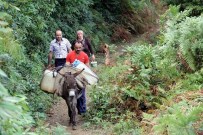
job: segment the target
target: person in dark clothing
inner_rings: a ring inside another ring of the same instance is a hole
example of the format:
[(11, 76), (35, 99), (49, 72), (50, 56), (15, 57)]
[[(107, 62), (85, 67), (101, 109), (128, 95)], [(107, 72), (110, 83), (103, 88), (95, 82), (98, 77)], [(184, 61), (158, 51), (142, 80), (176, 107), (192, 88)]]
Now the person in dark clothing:
[(84, 32), (82, 30), (78, 30), (77, 33), (77, 39), (73, 41), (72, 45), (71, 49), (72, 47), (72, 50), (74, 50), (74, 46), (77, 41), (81, 42), (83, 46), (82, 48), (82, 52), (83, 50), (88, 56), (91, 60), (92, 61), (96, 60), (95, 59), (95, 56), (91, 45), (89, 40), (88, 39), (84, 37)]

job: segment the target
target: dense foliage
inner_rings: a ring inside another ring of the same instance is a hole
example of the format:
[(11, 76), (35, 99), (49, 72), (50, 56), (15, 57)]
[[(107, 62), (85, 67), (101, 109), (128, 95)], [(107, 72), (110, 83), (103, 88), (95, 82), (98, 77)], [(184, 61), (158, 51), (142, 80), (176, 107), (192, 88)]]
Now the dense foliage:
[(201, 14), (203, 11), (203, 6), (202, 8), (203, 2), (202, 0), (164, 0), (167, 4), (178, 5), (180, 6), (180, 9), (178, 10), (182, 11), (187, 10), (189, 9), (193, 11), (189, 14), (192, 16), (197, 16), (201, 15)]
[[(160, 34), (157, 39), (159, 39), (156, 44), (149, 44), (142, 41), (133, 44), (129, 47), (126, 48), (126, 55), (125, 59), (131, 62), (128, 65), (118, 64), (124, 61), (119, 61), (115, 67), (111, 67), (100, 69), (101, 77), (100, 86), (94, 88), (90, 94), (92, 101), (92, 106), (89, 118), (90, 118), (92, 122), (99, 123), (103, 122), (105, 126), (106, 121), (116, 124), (112, 128), (116, 130), (115, 132), (121, 134), (129, 133), (130, 134), (140, 134), (138, 133), (148, 134), (152, 131), (156, 134), (164, 134), (168, 135), (173, 134), (194, 134), (202, 130), (203, 123), (202, 120), (203, 107), (202, 100), (203, 97), (201, 93), (203, 86), (202, 72), (203, 44), (202, 45), (203, 20), (202, 16), (196, 17), (188, 17), (190, 11), (187, 11), (179, 13), (177, 7), (171, 7), (162, 17), (166, 19)], [(123, 59), (124, 55), (118, 58)], [(131, 125), (127, 124), (131, 120)], [(134, 121), (140, 121), (141, 125), (139, 123)], [(128, 131), (124, 131), (127, 127)], [(118, 124), (121, 127), (118, 129)], [(125, 132), (120, 132), (121, 129)]]
[[(46, 118), (45, 112), (52, 103), (52, 97), (39, 89), (39, 83), (43, 69), (47, 62), (47, 55), (50, 41), (54, 38), (54, 33), (56, 29), (62, 29), (64, 36), (71, 41), (75, 38), (75, 34), (76, 30), (80, 29), (84, 30), (87, 37), (91, 39), (93, 46), (97, 50), (102, 42), (119, 41), (130, 41), (132, 36), (142, 33), (151, 28), (152, 24), (156, 23), (156, 18), (157, 10), (151, 1), (147, 0), (76, 0), (54, 0), (42, 1), (10, 0), (4, 1), (0, 0), (0, 89), (0, 134), (66, 134), (63, 127), (59, 126), (51, 129), (39, 121)], [(139, 134), (143, 132), (141, 128), (150, 128), (158, 134), (162, 134), (166, 132), (169, 134), (180, 128), (182, 133), (193, 133), (201, 129), (202, 125), (200, 117), (202, 114), (202, 97), (195, 94), (189, 99), (181, 97), (181, 101), (176, 104), (175, 98), (177, 94), (186, 93), (191, 90), (196, 91), (202, 89), (202, 64), (203, 57), (202, 36), (203, 31), (202, 16), (196, 17), (189, 17), (196, 11), (202, 12), (201, 1), (189, 1), (181, 2), (171, 1), (170, 4), (179, 4), (186, 9), (192, 8), (192, 14), (189, 9), (179, 14), (177, 7), (171, 7), (170, 12), (166, 12), (161, 18), (162, 28), (161, 34), (158, 38), (157, 44), (150, 45), (143, 42), (134, 43), (131, 47), (126, 48), (127, 57), (121, 56), (119, 59), (125, 58), (131, 61), (129, 65), (119, 64), (114, 67), (105, 67), (100, 69), (100, 86), (95, 87), (91, 90), (90, 95), (92, 101), (91, 110), (89, 117), (91, 122), (109, 127), (109, 124), (114, 124), (114, 132), (120, 134)], [(164, 113), (153, 113), (155, 109), (159, 109)], [(173, 126), (174, 120), (179, 118), (180, 122)], [(138, 121), (151, 125), (141, 126)], [(184, 110), (179, 106), (185, 106)], [(142, 112), (146, 112), (143, 117)], [(31, 133), (32, 129), (35, 133)]]
[[(50, 41), (54, 38), (54, 33), (56, 29), (62, 29), (64, 36), (70, 40), (74, 40), (76, 30), (81, 29), (85, 31), (86, 35), (90, 38), (94, 48), (98, 48), (101, 42), (110, 41), (112, 36), (114, 35), (114, 40), (117, 41), (126, 39), (126, 34), (130, 35), (136, 32), (129, 32), (132, 27), (135, 31), (138, 27), (140, 31), (144, 27), (136, 23), (136, 20), (139, 16), (139, 22), (145, 22), (138, 13), (139, 12), (145, 13), (144, 11), (147, 7), (144, 2), (133, 2), (129, 0), (125, 1), (107, 1), (105, 2), (101, 1), (81, 0), (75, 1), (69, 0), (57, 1), (59, 0), (41, 1), (10, 0), (4, 1), (0, 0), (0, 60), (1, 58), (0, 65), (2, 70), (8, 75), (8, 79), (1, 79), (2, 87), (1, 86), (2, 91), (0, 103), (4, 104), (4, 102), (12, 102), (10, 109), (13, 105), (20, 109), (17, 110), (19, 114), (17, 118), (26, 117), (27, 121), (27, 127), (21, 123), (25, 123), (23, 118), (21, 122), (13, 116), (13, 112), (8, 118), (6, 116), (2, 123), (1, 128), (2, 134), (11, 134), (14, 132), (24, 133), (24, 131), (29, 132), (29, 129), (32, 124), (37, 125), (36, 121), (45, 118), (45, 114), (44, 113), (51, 104), (52, 97), (39, 89), (39, 83), (44, 66), (47, 62), (47, 55)], [(47, 132), (46, 127), (42, 127), (36, 130), (36, 132)], [(130, 13), (128, 17), (123, 15), (124, 11), (129, 8)], [(109, 7), (113, 5), (118, 12), (114, 12)], [(4, 112), (9, 113), (9, 110), (3, 110), (1, 120), (2, 120)], [(119, 31), (112, 31), (112, 28), (119, 29)], [(123, 21), (116, 21), (121, 17)], [(107, 5), (97, 7), (97, 5), (103, 5)], [(120, 7), (120, 5), (124, 5), (124, 7)], [(105, 12), (109, 12), (109, 14), (105, 14)], [(14, 123), (17, 127), (13, 126)], [(110, 21), (109, 18), (113, 18)], [(35, 121), (31, 120), (34, 118)], [(127, 23), (128, 21), (132, 23)], [(13, 97), (15, 101), (12, 100)]]
[[(27, 104), (26, 100), (25, 102), (26, 97), (22, 95), (18, 94), (19, 95), (11, 96), (11, 95), (7, 89), (2, 84), (6, 84), (10, 81), (8, 77), (1, 69), (2, 69), (2, 65), (6, 66), (13, 61), (23, 59), (24, 55), (22, 54), (18, 55), (22, 50), (19, 44), (15, 41), (13, 37), (12, 31), (13, 30), (8, 27), (8, 22), (11, 18), (12, 17), (3, 12), (0, 12), (1, 16), (1, 18), (0, 19), (5, 21), (1, 21), (0, 28), (0, 41), (1, 47), (0, 45), (1, 50), (0, 55), (0, 62), (1, 66), (0, 73), (0, 81), (1, 79), (0, 88), (0, 121), (1, 119), (0, 128), (0, 134), (20, 134), (26, 131), (24, 130), (28, 128), (33, 124), (34, 121), (28, 112), (29, 110)], [(18, 75), (14, 76), (13, 74), (11, 77), (17, 77)], [(11, 79), (11, 81), (15, 81), (12, 78)]]
[[(47, 62), (47, 55), (50, 41), (53, 39), (55, 30), (59, 28), (63, 30), (64, 36), (71, 40), (75, 39), (75, 31), (82, 28), (92, 40), (93, 46), (99, 46), (99, 42), (111, 39), (108, 37), (113, 36), (111, 29), (114, 27), (119, 29), (118, 34), (114, 35), (114, 39), (125, 39), (126, 35), (123, 34), (123, 30), (130, 34), (127, 30), (134, 29), (131, 33), (140, 33), (134, 31), (139, 28), (140, 30), (145, 27), (138, 24), (143, 24), (144, 20), (138, 13), (143, 12), (147, 7), (144, 1), (140, 2), (134, 2), (129, 0), (125, 1), (110, 1), (106, 2), (96, 1), (84, 1), (86, 0), (74, 1), (69, 0), (63, 1), (49, 1), (48, 3), (44, 1), (36, 1), (38, 2), (19, 0), (21, 1), (13, 1), (9, 0), (6, 2), (1, 1), (1, 10), (10, 13), (1, 20), (7, 19), (8, 25), (13, 31), (10, 36), (4, 36), (3, 39), (7, 45), (10, 37), (17, 39), (16, 43), (9, 43), (9, 46), (1, 44), (2, 55), (9, 51), (18, 58), (10, 63), (6, 62), (3, 66), (5, 72), (12, 78), (14, 78), (12, 82), (8, 84), (10, 92), (13, 94), (18, 93), (22, 93), (30, 96), (29, 103), (34, 111), (45, 110), (47, 105), (42, 105), (46, 102), (48, 104), (50, 101), (50, 97), (38, 90), (39, 80), (43, 69)], [(111, 6), (118, 7), (117, 12), (112, 12)], [(130, 11), (129, 18), (123, 18), (129, 16), (122, 14), (127, 11)], [(120, 18), (125, 21), (117, 22), (118, 18)], [(109, 14), (103, 14), (108, 11)], [(110, 20), (107, 18), (109, 17), (113, 18)], [(22, 44), (20, 47), (17, 43)], [(118, 6), (123, 4), (123, 7)], [(151, 9), (151, 14), (154, 12)], [(139, 21), (136, 21), (139, 16)], [(124, 38), (120, 35), (125, 35)], [(127, 24), (128, 19), (130, 23)]]

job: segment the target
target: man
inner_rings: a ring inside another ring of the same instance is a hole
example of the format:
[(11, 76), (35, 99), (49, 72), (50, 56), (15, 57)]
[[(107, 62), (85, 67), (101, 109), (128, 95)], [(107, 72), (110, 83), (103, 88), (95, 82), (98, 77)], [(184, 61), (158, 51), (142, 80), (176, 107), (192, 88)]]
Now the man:
[(84, 34), (82, 30), (78, 30), (77, 33), (77, 37), (75, 41), (73, 43), (72, 49), (74, 49), (75, 42), (79, 41), (80, 42), (82, 43), (82, 49), (88, 56), (89, 57), (90, 57), (93, 62), (95, 59), (95, 55), (94, 55), (92, 47), (88, 39), (84, 37)]
[(62, 37), (62, 31), (60, 30), (56, 30), (55, 35), (55, 39), (51, 41), (50, 46), (50, 51), (48, 55), (48, 67), (46, 68), (50, 68), (51, 67), (52, 59), (53, 54), (54, 54), (55, 60), (55, 67), (62, 66), (66, 63), (66, 57), (69, 51), (70, 53), (71, 49), (71, 45), (69, 41), (68, 40), (68, 39)]
[[(66, 64), (69, 65), (73, 63), (76, 59), (80, 61), (81, 62), (83, 62), (86, 66), (90, 67), (89, 64), (89, 59), (87, 54), (82, 51), (82, 43), (78, 41), (76, 43), (75, 41), (74, 49), (75, 50), (71, 52), (67, 55), (66, 60)], [(80, 114), (80, 115), (85, 113), (86, 111), (86, 100), (85, 89), (82, 89), (82, 96), (77, 100), (77, 104), (78, 114)]]

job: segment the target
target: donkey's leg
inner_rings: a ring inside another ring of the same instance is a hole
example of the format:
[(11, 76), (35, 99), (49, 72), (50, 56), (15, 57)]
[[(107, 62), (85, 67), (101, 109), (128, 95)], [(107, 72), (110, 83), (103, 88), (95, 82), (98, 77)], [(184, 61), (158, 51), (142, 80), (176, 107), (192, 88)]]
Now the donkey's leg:
[(70, 125), (74, 124), (73, 123), (73, 115), (72, 110), (70, 105), (68, 105), (68, 114), (70, 119), (69, 124)]
[(72, 108), (73, 112), (72, 110), (73, 116), (73, 121), (76, 126), (76, 111), (77, 99), (75, 95), (73, 98), (72, 104)]
[(69, 103), (69, 101), (68, 97), (62, 96), (62, 97), (66, 102), (68, 109), (68, 115), (70, 119), (70, 123), (69, 121), (70, 124), (72, 120), (71, 121), (72, 117), (71, 119), (71, 111)]
[(72, 129), (75, 130), (76, 130), (76, 108), (77, 100), (75, 96), (71, 96), (67, 98), (68, 109), (69, 113), (70, 120), (70, 124), (72, 124)]
[(73, 130), (76, 130), (76, 109), (77, 99), (75, 95), (73, 98), (72, 96), (72, 100), (70, 106), (71, 104), (72, 116), (72, 126)]
[(69, 124), (70, 126), (73, 122), (71, 121), (73, 121), (72, 112), (70, 103), (68, 98), (65, 100), (68, 107), (68, 115), (70, 119)]

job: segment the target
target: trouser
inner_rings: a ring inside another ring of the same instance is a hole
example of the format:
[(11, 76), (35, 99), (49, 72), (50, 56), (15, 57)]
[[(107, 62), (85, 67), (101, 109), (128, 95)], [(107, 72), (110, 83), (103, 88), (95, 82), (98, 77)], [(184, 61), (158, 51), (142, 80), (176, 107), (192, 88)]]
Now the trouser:
[(59, 58), (55, 59), (55, 67), (61, 66), (65, 66), (64, 65), (66, 62), (66, 58)]
[(77, 99), (77, 106), (78, 112), (79, 114), (87, 112), (86, 111), (86, 97), (85, 90), (83, 87), (82, 92), (82, 94), (80, 98)]

